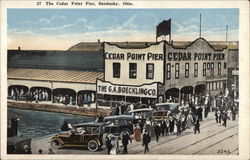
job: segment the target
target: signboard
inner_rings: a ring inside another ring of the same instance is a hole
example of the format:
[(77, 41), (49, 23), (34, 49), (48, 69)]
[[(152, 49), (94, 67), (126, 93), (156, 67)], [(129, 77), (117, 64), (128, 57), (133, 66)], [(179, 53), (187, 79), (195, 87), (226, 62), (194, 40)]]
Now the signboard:
[(139, 86), (133, 86), (121, 85), (111, 84), (110, 82), (106, 82), (101, 80), (97, 80), (97, 94), (105, 94), (112, 95), (129, 96), (139, 97), (152, 98), (157, 98), (157, 83), (147, 84)]

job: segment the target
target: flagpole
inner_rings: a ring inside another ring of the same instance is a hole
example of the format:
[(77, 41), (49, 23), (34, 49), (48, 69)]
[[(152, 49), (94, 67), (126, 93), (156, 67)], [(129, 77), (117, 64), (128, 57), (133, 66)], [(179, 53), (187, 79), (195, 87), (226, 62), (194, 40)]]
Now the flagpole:
[(199, 38), (201, 38), (201, 13), (200, 15), (200, 25), (199, 30), (200, 28), (199, 33)]
[(228, 40), (228, 25), (226, 25), (226, 43)]

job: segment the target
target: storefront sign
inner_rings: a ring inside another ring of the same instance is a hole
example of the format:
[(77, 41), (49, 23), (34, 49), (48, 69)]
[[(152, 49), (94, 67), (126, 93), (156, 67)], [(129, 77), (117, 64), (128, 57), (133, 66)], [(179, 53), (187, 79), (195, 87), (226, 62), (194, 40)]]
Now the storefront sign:
[(150, 98), (157, 98), (157, 83), (150, 84), (146, 84), (141, 86), (135, 86), (117, 85), (112, 84), (109, 82), (105, 82), (101, 80), (98, 80), (97, 83), (97, 93), (100, 94), (116, 95), (125, 96), (145, 97)]
[(163, 54), (161, 53), (150, 53), (152, 52), (144, 53), (129, 53), (131, 52), (123, 53), (113, 53), (105, 52), (105, 59), (108, 60), (135, 60), (140, 61), (149, 60), (147, 61), (153, 60), (157, 60), (162, 61), (163, 59)]
[(168, 51), (167, 56), (168, 61), (199, 61), (216, 60), (225, 60), (225, 54), (223, 53), (193, 53), (187, 52), (189, 53), (181, 52), (169, 52)]

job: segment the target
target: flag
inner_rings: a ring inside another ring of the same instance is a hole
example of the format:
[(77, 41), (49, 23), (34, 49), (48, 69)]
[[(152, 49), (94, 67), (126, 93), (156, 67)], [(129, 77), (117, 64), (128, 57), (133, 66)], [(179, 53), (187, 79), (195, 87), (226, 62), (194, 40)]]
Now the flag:
[(167, 35), (171, 34), (171, 19), (167, 20), (164, 20), (160, 23), (157, 25), (156, 32), (156, 37), (158, 37), (162, 35)]

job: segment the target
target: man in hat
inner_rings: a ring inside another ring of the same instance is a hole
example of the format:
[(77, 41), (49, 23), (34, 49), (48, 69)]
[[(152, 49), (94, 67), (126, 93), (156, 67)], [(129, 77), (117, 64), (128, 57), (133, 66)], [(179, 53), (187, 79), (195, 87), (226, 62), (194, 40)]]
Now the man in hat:
[(149, 152), (148, 144), (151, 142), (151, 138), (148, 132), (145, 132), (143, 136), (143, 143), (145, 147), (144, 150), (144, 154), (147, 152)]
[(130, 143), (132, 143), (132, 141), (129, 135), (124, 131), (122, 137), (122, 142), (124, 149), (123, 150), (123, 154), (128, 154), (127, 147), (127, 146), (130, 140)]

